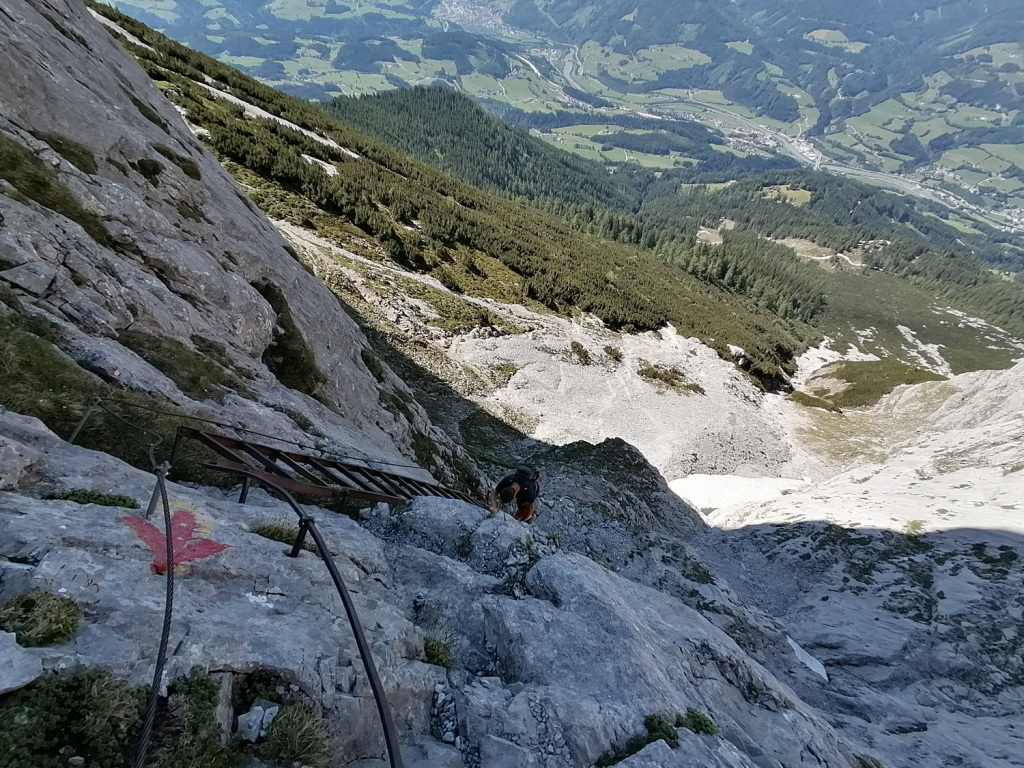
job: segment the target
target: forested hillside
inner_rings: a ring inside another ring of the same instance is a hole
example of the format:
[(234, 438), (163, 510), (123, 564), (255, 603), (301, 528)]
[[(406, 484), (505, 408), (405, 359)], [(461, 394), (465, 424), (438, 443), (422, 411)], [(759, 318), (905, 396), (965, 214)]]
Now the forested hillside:
[[(371, 134), (469, 182), (509, 195), (525, 198), (558, 215), (573, 228), (606, 238), (650, 249), (704, 281), (751, 297), (778, 315), (812, 321), (825, 302), (816, 270), (793, 260), (791, 251), (756, 238), (803, 238), (834, 251), (849, 251), (865, 241), (889, 241), (884, 248), (866, 254), (866, 264), (912, 280), (936, 294), (1024, 334), (1024, 291), (988, 273), (983, 262), (1015, 270), (1024, 266), (1024, 252), (988, 236), (967, 234), (951, 226), (914, 201), (831, 175), (798, 170), (745, 175), (723, 189), (692, 184), (696, 181), (735, 181), (729, 171), (704, 172), (701, 163), (690, 169), (655, 174), (639, 168), (609, 171), (596, 163), (573, 158), (490, 117), (464, 97), (444, 88), (417, 88), (364, 97), (335, 99), (327, 109)], [(636, 135), (637, 140), (665, 135), (692, 145), (700, 143), (711, 155), (722, 156), (710, 147), (717, 137), (697, 123), (676, 122), (665, 132)], [(723, 218), (740, 225), (716, 248), (696, 247), (699, 228), (717, 229)], [(762, 192), (777, 187), (799, 188), (808, 194), (807, 205), (780, 205)], [(668, 122), (624, 117), (625, 125)]]
[[(769, 385), (777, 384), (815, 331), (798, 320), (812, 317), (822, 304), (821, 292), (775, 280), (776, 294), (750, 297), (701, 281), (647, 249), (583, 234), (541, 210), (512, 203), (442, 174), (358, 132), (312, 104), (278, 92), (206, 56), (187, 49), (110, 8), (94, 6), (152, 47), (123, 42), (194, 124), (210, 132), (207, 141), (217, 153), (287, 194), (256, 195), (273, 216), (287, 217), (334, 237), (346, 221), (381, 245), (388, 257), (412, 269), (429, 271), (456, 288), (483, 283), (483, 290), (500, 290), (488, 280), (490, 260), (510, 267), (519, 278), (515, 285), (500, 287), (507, 299), (533, 302), (559, 312), (586, 311), (621, 330), (654, 330), (671, 321), (685, 334), (697, 336), (725, 354), (730, 344), (746, 349), (752, 375)], [(242, 107), (217, 99), (218, 91), (229, 93), (307, 130), (330, 138), (328, 143), (267, 118), (245, 119)], [(789, 322), (770, 311), (785, 304), (793, 307)], [(793, 254), (785, 255), (792, 269), (802, 268)], [(330, 165), (331, 173), (312, 157)], [(215, 85), (200, 85), (208, 77)]]
[[(368, 237), (399, 265), (436, 274), (448, 287), (471, 292), (497, 292), (506, 300), (532, 302), (557, 312), (590, 311), (616, 330), (654, 330), (671, 321), (685, 334), (697, 336), (725, 354), (730, 344), (746, 349), (750, 372), (767, 385), (778, 384), (795, 356), (816, 334), (813, 326), (828, 304), (827, 282), (821, 269), (767, 238), (799, 237), (841, 251), (874, 241), (863, 262), (909, 279), (954, 305), (1024, 334), (1024, 290), (990, 275), (938, 218), (925, 217), (897, 197), (826, 176), (797, 172), (750, 176), (737, 183), (704, 186), (687, 183), (684, 172), (608, 174), (600, 165), (559, 157), (525, 134), (500, 126), (493, 134), (458, 116), (485, 117), (471, 105), (447, 115), (438, 105), (458, 105), (458, 96), (424, 90), (360, 101), (362, 126), (395, 140), (429, 162), (502, 194), (498, 197), (435, 170), (358, 131), (313, 104), (279, 93), (208, 57), (192, 51), (111, 10), (104, 10), (153, 48), (125, 43), (193, 123), (209, 132), (207, 142), (242, 174), (258, 202), (271, 214), (313, 228), (327, 236)], [(217, 98), (221, 90), (295, 124), (245, 115), (242, 107)], [(798, 206), (772, 196), (772, 189), (798, 189), (806, 198)], [(719, 229), (723, 218), (732, 222), (716, 244), (700, 241), (700, 231)], [(517, 280), (498, 288), (491, 263), (511, 269)], [(386, 118), (391, 105), (409, 137), (400, 137)], [(511, 202), (509, 196), (533, 201), (532, 207)]]

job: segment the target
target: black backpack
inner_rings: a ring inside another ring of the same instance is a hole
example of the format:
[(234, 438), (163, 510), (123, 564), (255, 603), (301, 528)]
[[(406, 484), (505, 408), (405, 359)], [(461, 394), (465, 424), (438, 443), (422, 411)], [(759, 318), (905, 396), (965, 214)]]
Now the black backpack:
[(515, 475), (526, 480), (535, 482), (539, 480), (539, 473), (535, 468), (525, 465), (517, 467)]

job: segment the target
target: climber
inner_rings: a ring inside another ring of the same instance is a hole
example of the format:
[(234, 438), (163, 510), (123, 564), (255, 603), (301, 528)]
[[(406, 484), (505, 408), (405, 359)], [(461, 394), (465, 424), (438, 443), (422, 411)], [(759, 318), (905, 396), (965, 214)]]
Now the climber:
[(502, 479), (490, 495), (490, 504), (492, 513), (497, 513), (500, 505), (508, 504), (514, 500), (519, 504), (514, 518), (520, 522), (532, 523), (537, 517), (535, 502), (540, 492), (539, 479), (539, 474), (537, 470), (528, 466), (519, 466), (514, 473)]

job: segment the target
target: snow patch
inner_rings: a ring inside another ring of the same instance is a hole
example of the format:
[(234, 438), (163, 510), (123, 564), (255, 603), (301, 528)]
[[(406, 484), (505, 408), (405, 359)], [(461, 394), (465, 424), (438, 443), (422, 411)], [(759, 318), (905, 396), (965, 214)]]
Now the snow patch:
[(799, 661), (809, 669), (823, 679), (827, 683), (829, 679), (825, 666), (818, 660), (806, 651), (796, 642), (791, 638), (787, 636), (787, 641)]
[(734, 475), (720, 475), (693, 474), (670, 482), (669, 486), (672, 491), (699, 510), (717, 510), (734, 506), (769, 501), (802, 489), (806, 486), (807, 481), (801, 479), (781, 478), (753, 478)]

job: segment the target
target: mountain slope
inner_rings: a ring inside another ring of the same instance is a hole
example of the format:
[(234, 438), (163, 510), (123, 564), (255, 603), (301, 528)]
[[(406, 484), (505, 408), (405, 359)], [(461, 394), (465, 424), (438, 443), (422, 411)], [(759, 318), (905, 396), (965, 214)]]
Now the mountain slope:
[[(412, 89), (332, 102), (328, 109), (381, 139), (394, 141), (427, 163), (509, 195), (524, 194), (580, 230), (648, 248), (704, 280), (751, 297), (778, 314), (815, 323), (826, 304), (824, 282), (830, 285), (829, 332), (855, 318), (859, 331), (891, 335), (900, 324), (929, 339), (935, 332), (904, 310), (897, 321), (885, 316), (893, 305), (901, 305), (914, 289), (879, 279), (874, 282), (891, 295), (853, 312), (843, 296), (864, 282), (858, 276), (837, 274), (825, 279), (816, 263), (802, 264), (768, 238), (832, 254), (859, 250), (862, 243), (874, 243), (860, 262), (913, 282), (942, 302), (976, 313), (1020, 336), (1024, 332), (1019, 309), (1024, 292), (993, 275), (966, 250), (991, 263), (1007, 264), (1014, 259), (1012, 248), (978, 235), (966, 235), (916, 204), (870, 187), (825, 175), (799, 171), (734, 177), (725, 173), (697, 178), (727, 179), (728, 183), (707, 187), (675, 181), (676, 172), (664, 172), (659, 179), (641, 170), (624, 177), (621, 168), (598, 189), (593, 184), (596, 165), (547, 163), (551, 151), (534, 138), (515, 132), (482, 112), (466, 98), (444, 89)], [(955, 371), (976, 365), (977, 340), (968, 332), (961, 340), (943, 339)], [(697, 237), (719, 228), (725, 219), (738, 229), (718, 238), (722, 244), (698, 254)], [(639, 197), (639, 210), (607, 204), (606, 188), (615, 186)], [(798, 205), (779, 205), (773, 191), (788, 190), (807, 197)], [(1014, 359), (994, 350), (985, 365), (1004, 366)], [(883, 355), (901, 354), (901, 341)], [(866, 319), (874, 307), (875, 319)]]
[(618, 209), (635, 210), (639, 205), (642, 190), (654, 177), (623, 172), (612, 175), (602, 165), (576, 157), (535, 139), (490, 116), (464, 96), (448, 88), (419, 88), (386, 92), (371, 97), (339, 98), (326, 105), (327, 112), (358, 129), (427, 163), (482, 189), (534, 200), (545, 198), (572, 199), (596, 203)]
[[(218, 153), (244, 166), (277, 189), (273, 215), (313, 224), (320, 220), (328, 237), (339, 235), (338, 217), (350, 223), (347, 236), (374, 238), (391, 258), (407, 267), (435, 272), (457, 288), (475, 283), (484, 290), (493, 290), (493, 284), (478, 285), (483, 270), (475, 262), (493, 260), (516, 273), (515, 285), (501, 292), (560, 311), (583, 310), (620, 329), (656, 329), (668, 321), (711, 344), (726, 356), (731, 345), (746, 349), (751, 374), (777, 384), (807, 332), (806, 326), (777, 318), (748, 299), (700, 281), (647, 251), (580, 233), (541, 211), (508, 202), (445, 176), (352, 129), (311, 104), (278, 93), (205, 56), (190, 51), (107, 8), (107, 14), (148, 43), (144, 46), (125, 43), (188, 115), (190, 121), (210, 132), (209, 141)], [(243, 120), (244, 107), (228, 106), (216, 97), (223, 93), (259, 108), (256, 119)], [(204, 75), (219, 83), (220, 89), (206, 84)], [(288, 125), (269, 117), (278, 114)]]
[[(9, 34), (0, 48), (2, 113), (0, 117), (0, 215), (0, 317), (3, 357), (0, 404), (39, 416), (62, 434), (69, 434), (94, 396), (129, 400), (131, 404), (205, 415), (309, 444), (303, 424), (345, 454), (385, 457), (416, 473), (414, 443), (449, 445), (416, 405), (397, 415), (381, 407), (379, 382), (366, 368), (361, 353), (369, 344), (327, 288), (298, 264), (284, 240), (192, 133), (141, 70), (77, 3), (51, 2), (6, 4), (0, 12)], [(101, 413), (81, 436), (86, 445), (100, 446), (116, 435), (131, 459), (149, 467), (143, 436), (127, 434), (115, 417)], [(156, 426), (170, 445), (169, 420), (136, 408), (121, 414)], [(453, 480), (450, 463), (423, 450), (424, 462)], [(406, 391), (394, 378), (385, 388)]]

